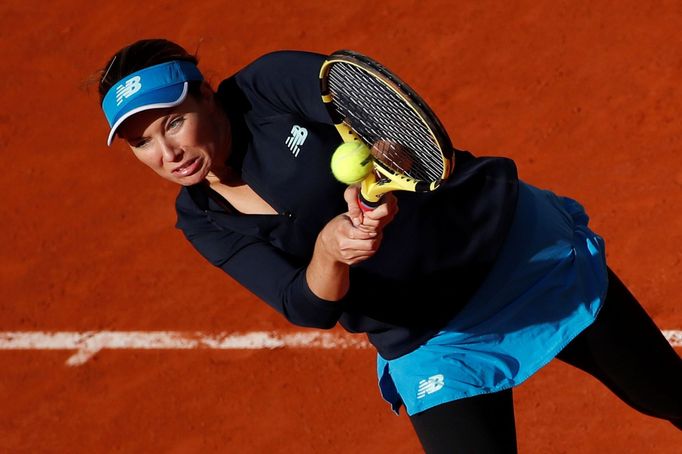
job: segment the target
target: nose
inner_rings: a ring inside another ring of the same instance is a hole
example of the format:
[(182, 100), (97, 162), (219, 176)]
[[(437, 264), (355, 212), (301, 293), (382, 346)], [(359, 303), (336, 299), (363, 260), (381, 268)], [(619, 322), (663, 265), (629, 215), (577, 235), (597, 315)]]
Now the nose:
[(182, 151), (176, 146), (168, 141), (165, 140), (160, 143), (162, 154), (163, 160), (167, 162), (175, 162), (181, 159), (179, 159), (182, 155)]

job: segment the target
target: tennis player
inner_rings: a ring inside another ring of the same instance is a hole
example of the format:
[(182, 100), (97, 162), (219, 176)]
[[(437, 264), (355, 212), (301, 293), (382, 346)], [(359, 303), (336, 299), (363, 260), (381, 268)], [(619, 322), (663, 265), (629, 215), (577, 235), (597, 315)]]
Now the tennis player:
[(512, 389), (556, 357), (591, 374), (636, 410), (682, 427), (682, 362), (641, 306), (605, 262), (604, 241), (588, 227), (588, 217), (580, 203), (519, 181), (514, 163), (507, 158), (479, 157), (457, 149), (454, 175), (433, 194), (394, 193), (379, 208), (363, 215), (356, 203), (357, 189), (335, 182), (329, 168), (330, 156), (341, 141), (320, 98), (318, 75), (325, 56), (303, 52), (276, 52), (263, 56), (212, 89), (197, 67), (197, 59), (175, 43), (160, 39), (138, 41), (118, 51), (103, 67), (99, 91), (110, 130), (107, 143), (121, 137), (138, 159), (163, 178), (181, 185), (176, 204), (177, 225), (198, 252), (296, 325), (326, 329), (339, 324), (352, 333), (366, 333), (378, 353), (378, 379), (381, 392), (396, 413), (404, 406), (426, 452), (515, 453), (516, 441)]

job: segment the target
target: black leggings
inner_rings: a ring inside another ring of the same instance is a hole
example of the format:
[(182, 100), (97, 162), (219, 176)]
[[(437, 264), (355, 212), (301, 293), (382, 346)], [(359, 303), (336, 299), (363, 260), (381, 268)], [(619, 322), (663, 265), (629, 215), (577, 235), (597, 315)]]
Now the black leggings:
[[(577, 337), (558, 355), (559, 359), (594, 376), (625, 402), (642, 413), (667, 420), (682, 431), (682, 361), (651, 319), (615, 274), (609, 269), (609, 286), (606, 300), (597, 320)], [(409, 417), (426, 453), (516, 453), (516, 439), (512, 391), (505, 391), (463, 399), (440, 405)]]

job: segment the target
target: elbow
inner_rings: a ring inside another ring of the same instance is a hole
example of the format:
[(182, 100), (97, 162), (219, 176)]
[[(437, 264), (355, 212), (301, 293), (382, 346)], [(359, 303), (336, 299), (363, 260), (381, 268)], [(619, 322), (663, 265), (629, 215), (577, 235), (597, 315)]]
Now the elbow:
[(288, 310), (284, 309), (284, 315), (287, 320), (294, 325), (306, 328), (311, 328), (327, 330), (334, 328), (336, 325), (340, 316), (340, 311), (337, 315), (335, 311), (331, 312), (327, 311), (323, 313), (316, 312), (309, 312), (301, 313), (295, 310)]
[(339, 301), (330, 301), (322, 299), (313, 293), (308, 286), (306, 281), (304, 272), (300, 272), (292, 285), (288, 287), (286, 292), (282, 295), (281, 304), (282, 312), (288, 321), (295, 325), (308, 328), (327, 329), (333, 328), (337, 323), (343, 312), (343, 300)]

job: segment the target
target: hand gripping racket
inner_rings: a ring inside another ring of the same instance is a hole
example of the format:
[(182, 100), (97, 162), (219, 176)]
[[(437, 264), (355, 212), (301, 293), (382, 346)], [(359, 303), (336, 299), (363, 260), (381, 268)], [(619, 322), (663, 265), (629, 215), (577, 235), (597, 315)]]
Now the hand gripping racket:
[(360, 205), (364, 211), (370, 211), (380, 204), (382, 195), (390, 191), (399, 190), (418, 192), (433, 191), (450, 175), (454, 167), (454, 156), (450, 140), (440, 121), (418, 94), (385, 67), (368, 57), (349, 50), (342, 50), (332, 53), (321, 67), (320, 76), (322, 98), (340, 135), (344, 142), (361, 141), (371, 147), (374, 170), (361, 182)]

